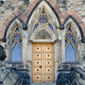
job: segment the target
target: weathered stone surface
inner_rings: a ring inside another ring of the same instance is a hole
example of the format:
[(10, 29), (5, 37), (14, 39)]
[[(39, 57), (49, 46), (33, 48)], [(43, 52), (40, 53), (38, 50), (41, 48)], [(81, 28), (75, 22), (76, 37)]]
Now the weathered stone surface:
[(78, 13), (78, 17), (79, 15), (84, 23), (85, 23), (85, 0), (56, 0), (57, 3), (59, 8), (60, 8), (60, 10), (64, 13), (70, 9), (72, 9), (77, 15)]
[[(13, 43), (11, 43), (11, 38), (9, 37), (12, 37), (13, 29), (17, 28), (16, 27), (20, 28), (20, 32), (22, 35), (22, 61), (21, 61), (24, 65), (24, 67), (26, 67), (31, 70), (30, 71), (29, 73), (31, 78), (32, 76), (31, 72), (32, 70), (32, 65), (31, 67), (32, 61), (32, 44), (33, 42), (37, 42), (42, 43), (40, 42), (49, 43), (54, 43), (54, 47), (55, 51), (54, 53), (55, 63), (55, 79), (57, 78), (57, 74), (58, 66), (64, 62), (66, 62), (65, 58), (66, 54), (65, 41), (66, 30), (68, 27), (69, 21), (71, 24), (72, 34), (76, 37), (75, 40), (76, 48), (75, 46), (76, 54), (76, 61), (81, 61), (83, 56), (85, 56), (85, 43), (82, 43), (81, 41), (82, 35), (80, 31), (79, 24), (83, 30), (85, 36), (85, 24), (82, 23), (85, 23), (85, 8), (84, 1), (82, 4), (82, 1), (78, 0), (57, 0), (56, 4), (54, 1), (56, 0), (46, 0), (47, 2), (47, 3), (43, 0), (42, 1), (34, 11), (33, 10), (33, 9), (37, 4), (40, 0), (30, 0), (30, 4), (28, 0), (7, 0), (0, 8), (0, 38), (2, 41), (2, 37), (3, 39), (4, 35), (7, 35), (5, 37), (7, 41), (5, 42), (0, 42), (1, 46), (2, 44), (4, 48), (7, 56), (6, 60), (10, 61), (11, 60), (12, 48)], [(46, 15), (47, 15), (49, 19), (47, 20), (49, 21), (48, 23), (52, 24), (53, 28), (53, 31), (52, 29), (50, 30), (47, 23), (43, 23), (43, 26), (44, 26), (45, 24), (46, 28), (45, 30), (40, 30), (38, 34), (37, 31), (42, 28), (45, 28), (43, 27), (41, 22), (40, 24), (38, 20), (40, 15), (42, 15), (43, 14), (39, 12), (41, 12), (40, 9), (44, 8), (45, 5), (46, 11)], [(34, 31), (33, 31), (34, 25), (38, 23), (39, 23), (40, 26), (39, 29)], [(71, 18), (66, 21), (65, 24), (63, 24), (67, 17), (70, 16), (70, 15), (75, 18)], [(18, 16), (14, 21), (13, 19), (17, 16)], [(13, 21), (10, 25), (9, 23), (13, 20)], [(58, 13), (59, 18), (56, 16)], [(58, 19), (59, 21), (60, 18), (60, 23), (59, 23)], [(76, 21), (78, 22), (76, 25)], [(6, 29), (8, 26), (8, 30)], [(7, 33), (5, 34), (5, 33), (7, 30)], [(62, 29), (62, 30), (60, 29), (61, 27)], [(51, 6), (48, 5), (50, 4)], [(33, 37), (30, 36), (32, 36), (33, 34)], [(41, 41), (39, 40), (42, 39)], [(51, 7), (52, 5), (52, 9)], [(24, 31), (23, 29), (24, 27)], [(34, 34), (32, 33), (34, 32)]]
[(27, 10), (26, 9), (29, 5), (28, 6), (29, 2), (28, 0), (8, 0), (4, 2), (4, 3), (0, 8), (0, 30), (3, 24), (6, 20), (14, 11), (19, 10), (21, 13), (25, 11), (23, 10)]

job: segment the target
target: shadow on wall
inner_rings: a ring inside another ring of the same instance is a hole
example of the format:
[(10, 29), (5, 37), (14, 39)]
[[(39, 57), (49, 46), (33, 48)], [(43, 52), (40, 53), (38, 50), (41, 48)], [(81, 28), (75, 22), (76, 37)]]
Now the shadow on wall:
[(17, 81), (16, 85), (31, 85), (30, 82), (30, 77), (28, 73), (26, 72), (17, 72), (18, 76), (19, 76), (19, 80)]
[(6, 56), (4, 49), (0, 44), (0, 61), (1, 61), (5, 60)]
[(56, 85), (85, 85), (85, 67), (79, 64), (75, 63), (72, 64), (72, 66), (70, 62), (69, 64), (65, 64), (60, 67), (62, 68), (59, 68), (58, 72), (59, 70), (59, 73), (56, 81)]
[[(28, 73), (28, 70), (27, 69), (24, 69), (19, 67), (15, 67), (16, 65), (13, 66), (13, 65), (11, 67), (10, 66), (7, 66), (5, 67), (5, 65), (2, 64), (2, 65), (0, 64), (0, 85), (30, 85), (30, 77)], [(8, 64), (8, 63), (7, 63)], [(4, 67), (4, 68), (3, 67)]]
[(4, 1), (2, 0), (0, 0), (0, 8), (4, 3)]

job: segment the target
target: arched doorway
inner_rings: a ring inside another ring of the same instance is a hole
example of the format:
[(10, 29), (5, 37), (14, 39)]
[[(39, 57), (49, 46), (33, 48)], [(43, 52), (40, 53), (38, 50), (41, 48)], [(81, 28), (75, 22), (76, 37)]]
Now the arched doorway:
[(55, 62), (54, 51), (54, 41), (56, 40), (55, 36), (53, 32), (48, 26), (49, 25), (43, 25), (45, 24), (41, 25), (37, 28), (35, 29), (31, 36), (31, 39), (33, 43), (32, 44), (32, 82), (35, 83), (51, 83), (55, 81), (55, 64), (54, 60)]
[[(42, 1), (39, 6), (35, 9), (37, 11), (34, 11), (28, 23), (29, 29), (29, 41), (33, 42), (32, 43), (32, 83), (51, 83), (55, 82), (55, 60), (56, 62), (55, 57), (56, 57), (54, 53), (54, 46), (55, 48), (54, 44), (58, 36), (57, 35), (56, 29), (59, 25), (58, 18), (57, 20), (56, 16), (52, 10), (45, 1)], [(53, 17), (54, 18), (56, 19), (54, 23)], [(48, 8), (50, 11), (50, 12), (47, 10)]]

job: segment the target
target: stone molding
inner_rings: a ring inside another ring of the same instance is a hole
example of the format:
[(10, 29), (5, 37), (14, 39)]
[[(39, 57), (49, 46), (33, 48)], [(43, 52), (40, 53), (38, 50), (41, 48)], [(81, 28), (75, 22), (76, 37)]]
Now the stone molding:
[[(18, 16), (23, 23), (26, 24), (29, 15), (30, 16), (30, 13), (33, 13), (34, 10), (35, 10), (34, 8), (36, 8), (36, 6), (38, 6), (39, 4), (42, 0), (34, 0), (31, 4), (29, 4), (29, 6), (26, 11), (24, 12), (24, 14), (22, 14), (21, 16), (19, 10), (14, 11), (6, 20), (2, 26), (1, 30), (0, 30), (0, 39), (2, 40), (4, 38), (4, 35), (6, 30), (7, 29), (8, 25), (11, 25), (9, 24), (13, 19), (16, 16)], [(67, 17), (72, 16), (75, 18), (75, 19), (79, 24), (80, 25), (84, 33), (85, 32), (85, 24), (82, 22), (82, 19), (73, 11), (71, 9), (67, 11), (65, 14), (61, 13), (61, 11), (59, 10), (59, 8), (58, 8), (57, 4), (54, 2), (54, 0), (45, 0), (47, 4), (47, 3), (51, 5), (54, 11), (55, 10), (56, 14), (58, 14), (60, 20), (60, 24), (64, 24), (64, 23)], [(19, 15), (20, 15), (20, 16)]]

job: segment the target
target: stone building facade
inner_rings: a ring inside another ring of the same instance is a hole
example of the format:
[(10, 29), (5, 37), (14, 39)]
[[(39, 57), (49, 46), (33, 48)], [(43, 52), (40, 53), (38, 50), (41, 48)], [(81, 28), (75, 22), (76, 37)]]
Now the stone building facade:
[[(57, 75), (58, 66), (65, 62), (70, 61), (67, 59), (66, 61), (66, 57), (68, 53), (68, 51), (66, 52), (67, 48), (71, 46), (73, 49), (69, 50), (76, 53), (74, 53), (75, 57), (71, 62), (81, 62), (83, 58), (85, 55), (85, 1), (83, 0), (38, 0), (29, 0), (31, 1), (25, 0), (18, 0), (10, 1), (12, 0), (8, 0), (4, 2), (4, 3), (0, 8), (0, 46), (1, 44), (4, 48), (7, 56), (6, 61), (8, 61), (12, 63), (23, 63), (24, 67), (27, 68), (28, 68), (31, 81), (29, 82), (40, 83), (49, 82), (51, 83), (56, 81)], [(71, 54), (68, 55), (71, 56)], [(45, 79), (42, 78), (44, 77)], [(19, 55), (19, 59), (18, 57)]]

